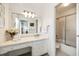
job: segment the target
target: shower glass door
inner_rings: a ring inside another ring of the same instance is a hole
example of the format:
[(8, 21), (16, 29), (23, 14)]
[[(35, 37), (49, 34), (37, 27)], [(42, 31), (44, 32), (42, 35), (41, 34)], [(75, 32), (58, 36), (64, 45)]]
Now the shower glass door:
[(65, 30), (66, 28), (65, 33), (65, 43), (68, 45), (76, 47), (76, 15), (75, 14), (71, 14), (73, 15), (66, 16), (65, 23)]
[(57, 18), (56, 23), (56, 34), (57, 38), (56, 36), (57, 40), (58, 41), (63, 42), (64, 32), (64, 27), (65, 23), (64, 25), (65, 19), (65, 17), (60, 17), (62, 18)]

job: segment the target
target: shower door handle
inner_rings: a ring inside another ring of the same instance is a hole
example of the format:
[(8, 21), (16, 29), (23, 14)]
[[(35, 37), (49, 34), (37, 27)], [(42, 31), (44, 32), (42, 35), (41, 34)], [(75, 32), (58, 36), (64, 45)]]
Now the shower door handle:
[(79, 37), (79, 35), (76, 36)]

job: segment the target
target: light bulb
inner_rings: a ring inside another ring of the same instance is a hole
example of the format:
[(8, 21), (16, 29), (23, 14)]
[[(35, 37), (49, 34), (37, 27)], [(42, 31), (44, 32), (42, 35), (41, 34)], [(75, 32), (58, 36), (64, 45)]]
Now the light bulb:
[(25, 11), (25, 17), (29, 16), (28, 15), (27, 11), (26, 13)]
[(31, 12), (29, 12), (28, 17), (30, 18), (32, 16)]
[(22, 13), (26, 18), (28, 16), (28, 12), (24, 10), (24, 12)]
[(32, 14), (32, 18), (36, 17), (35, 16), (35, 14)]
[(27, 17), (28, 15), (27, 11), (26, 13), (25, 11), (24, 16)]
[(22, 13), (25, 17), (32, 18), (36, 17), (37, 15), (36, 16), (33, 12), (25, 11), (25, 9), (23, 13)]

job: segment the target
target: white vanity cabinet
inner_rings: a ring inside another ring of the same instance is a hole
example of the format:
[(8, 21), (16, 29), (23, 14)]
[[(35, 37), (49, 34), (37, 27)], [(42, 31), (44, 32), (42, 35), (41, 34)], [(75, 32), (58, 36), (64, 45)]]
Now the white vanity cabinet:
[(4, 55), (5, 54), (9, 56), (11, 56), (16, 55), (14, 56), (18, 55), (29, 52), (32, 50), (32, 56), (38, 56), (42, 55), (46, 53), (48, 53), (48, 42), (47, 44), (48, 40), (48, 37), (44, 36), (39, 36), (35, 37), (27, 37), (26, 39), (22, 39), (15, 41), (8, 41), (1, 43), (0, 44), (0, 55)]
[(47, 40), (41, 40), (37, 41), (34, 41), (32, 44), (32, 55), (35, 56), (39, 56), (44, 54), (48, 52), (48, 47), (47, 49), (48, 45)]

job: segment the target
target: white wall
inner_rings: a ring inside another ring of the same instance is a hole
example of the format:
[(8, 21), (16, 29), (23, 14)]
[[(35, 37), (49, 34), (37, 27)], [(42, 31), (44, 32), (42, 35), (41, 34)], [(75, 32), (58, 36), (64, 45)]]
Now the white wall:
[(42, 26), (43, 24), (43, 27), (47, 27), (45, 26), (49, 25), (49, 31), (48, 29), (49, 38), (49, 42), (47, 43), (49, 43), (48, 47), (50, 48), (48, 48), (49, 54), (50, 56), (54, 56), (56, 51), (55, 46), (55, 38), (56, 40), (55, 33), (56, 32), (55, 29), (56, 31), (55, 26), (55, 20), (56, 22), (55, 17), (55, 6), (58, 4), (48, 4), (45, 6), (42, 16), (43, 22)]
[(13, 11), (11, 12), (22, 13), (23, 13), (24, 10), (33, 12), (37, 14), (39, 18), (40, 16), (41, 18), (41, 12), (42, 14), (41, 10), (42, 12), (45, 4), (43, 3), (11, 3), (10, 5), (9, 3), (10, 9), (11, 10)]

